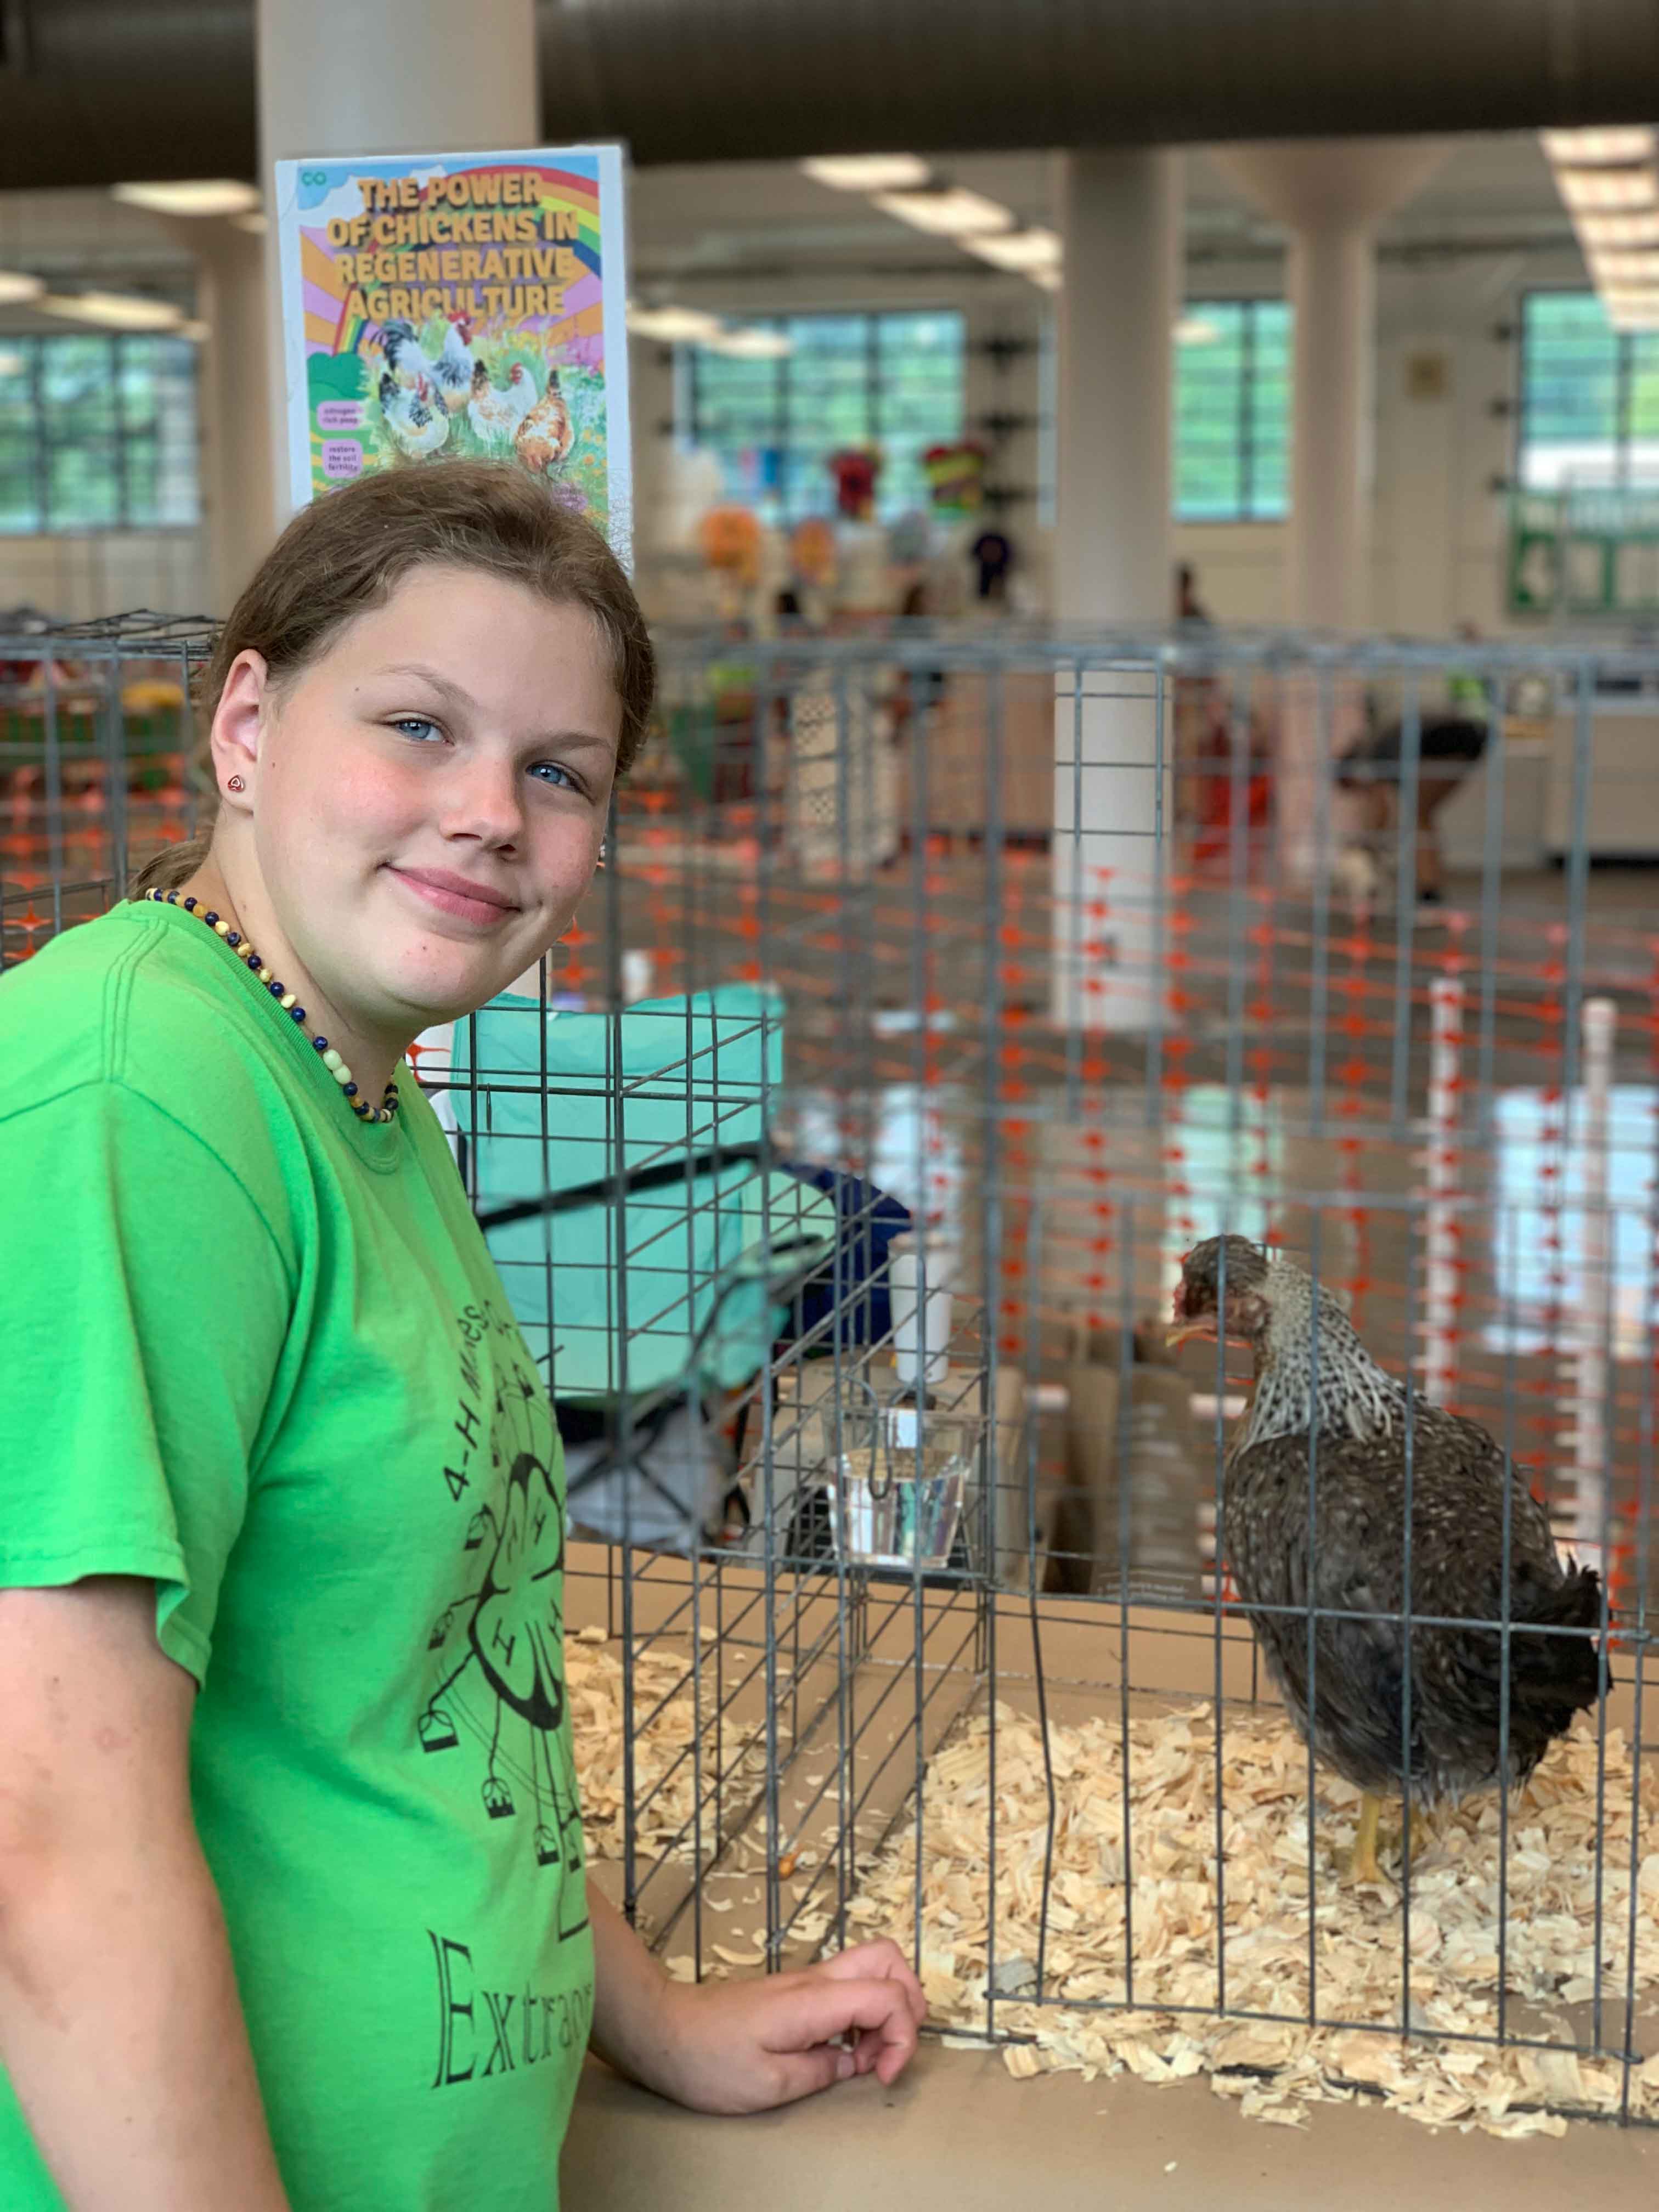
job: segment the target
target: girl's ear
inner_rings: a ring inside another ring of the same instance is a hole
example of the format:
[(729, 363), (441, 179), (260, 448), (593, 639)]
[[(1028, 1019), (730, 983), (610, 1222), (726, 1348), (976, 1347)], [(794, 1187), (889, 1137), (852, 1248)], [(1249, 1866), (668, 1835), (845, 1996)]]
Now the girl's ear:
[(210, 735), (210, 749), (222, 806), (248, 813), (252, 812), (261, 741), (270, 698), (269, 668), (263, 656), (250, 648), (240, 654), (232, 665), (214, 715)]

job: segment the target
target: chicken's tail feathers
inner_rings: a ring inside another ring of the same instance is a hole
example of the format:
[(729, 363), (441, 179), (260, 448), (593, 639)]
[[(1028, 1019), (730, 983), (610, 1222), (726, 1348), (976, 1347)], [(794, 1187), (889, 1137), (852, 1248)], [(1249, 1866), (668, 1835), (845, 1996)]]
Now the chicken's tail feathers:
[[(1569, 1705), (1573, 1710), (1595, 1705), (1613, 1680), (1601, 1634), (1603, 1601), (1601, 1579), (1596, 1571), (1571, 1562), (1559, 1581), (1548, 1587), (1519, 1583), (1512, 1619), (1511, 1644), (1511, 1694), (1535, 1707)], [(1571, 1633), (1529, 1634), (1528, 1629), (1577, 1632)]]

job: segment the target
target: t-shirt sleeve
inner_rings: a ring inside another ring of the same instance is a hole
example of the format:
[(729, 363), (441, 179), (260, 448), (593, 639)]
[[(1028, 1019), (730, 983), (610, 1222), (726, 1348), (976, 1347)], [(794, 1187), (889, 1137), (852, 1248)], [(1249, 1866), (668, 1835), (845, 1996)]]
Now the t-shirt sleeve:
[(95, 1574), (154, 1578), (161, 1648), (203, 1680), (222, 1579), (247, 1505), (250, 1480), (287, 1337), (293, 1297), (288, 1265), (270, 1226), (240, 1182), (208, 1144), (146, 1097), (112, 1080), (88, 1083), (0, 1120), (0, 1254), (3, 1254), (5, 1348), (0, 1375), (0, 1587), (62, 1586)]

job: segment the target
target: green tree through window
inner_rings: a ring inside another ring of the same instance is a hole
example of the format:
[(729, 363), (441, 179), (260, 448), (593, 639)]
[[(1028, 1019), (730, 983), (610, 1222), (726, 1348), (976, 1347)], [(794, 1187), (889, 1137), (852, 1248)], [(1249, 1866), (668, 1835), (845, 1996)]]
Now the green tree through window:
[(1659, 331), (1615, 332), (1596, 294), (1580, 291), (1531, 291), (1523, 300), (1521, 341), (1521, 400), (1518, 475), (1524, 488), (1544, 491), (1573, 483), (1604, 485), (1659, 481)]
[(835, 510), (835, 487), (826, 464), (836, 450), (873, 444), (884, 463), (877, 486), (878, 513), (885, 520), (928, 506), (930, 495), (921, 458), (928, 447), (961, 439), (964, 427), (964, 337), (962, 314), (945, 311), (915, 313), (826, 313), (759, 319), (759, 327), (781, 332), (791, 341), (790, 353), (771, 360), (736, 359), (702, 347), (678, 349), (678, 428), (684, 442), (716, 455), (726, 495), (750, 507), (769, 522), (786, 524)]
[(77, 333), (60, 336), (0, 336), (0, 533), (27, 534), (192, 526), (199, 520), (195, 349), (188, 340), (156, 335)]
[(1280, 520), (1288, 514), (1291, 322), (1289, 304), (1278, 299), (1189, 301), (1176, 337), (1174, 369), (1174, 514), (1182, 521)]

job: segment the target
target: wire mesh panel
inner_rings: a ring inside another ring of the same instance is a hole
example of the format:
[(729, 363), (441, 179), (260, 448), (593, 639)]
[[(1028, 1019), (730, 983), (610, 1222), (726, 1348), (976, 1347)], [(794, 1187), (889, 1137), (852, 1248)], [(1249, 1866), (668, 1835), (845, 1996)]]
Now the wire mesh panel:
[[(942, 2025), (1002, 2043), (1012, 2067), (1209, 2074), (1253, 2112), (1293, 2119), (1310, 2100), (1376, 2094), (1416, 2117), (1528, 2133), (1572, 2111), (1646, 2122), (1659, 2113), (1659, 1871), (1644, 1677), (1652, 1598), (1659, 935), (1651, 918), (1659, 657), (1559, 648), (1370, 645), (1215, 634), (1056, 641), (1010, 632), (664, 641), (661, 727), (616, 805), (610, 866), (539, 970), (416, 1054), (565, 1433), (571, 1528), (568, 1668), (592, 1862), (677, 1974), (755, 1972), (879, 1930), (912, 1952)], [(6, 848), (8, 957), (97, 905), (136, 855), (131, 776), (103, 779), (98, 867), (76, 878), (61, 830), (69, 783), (41, 725)]]

